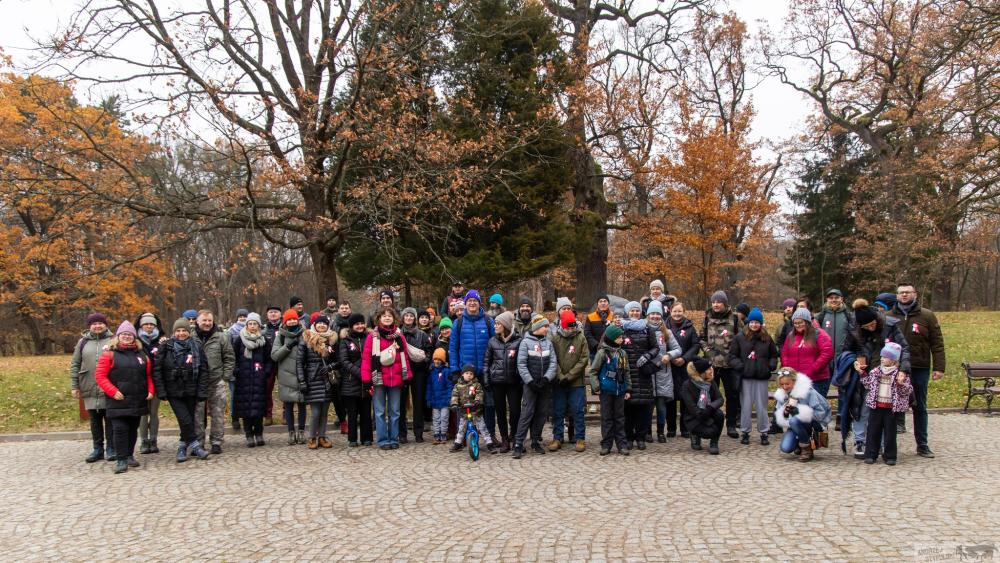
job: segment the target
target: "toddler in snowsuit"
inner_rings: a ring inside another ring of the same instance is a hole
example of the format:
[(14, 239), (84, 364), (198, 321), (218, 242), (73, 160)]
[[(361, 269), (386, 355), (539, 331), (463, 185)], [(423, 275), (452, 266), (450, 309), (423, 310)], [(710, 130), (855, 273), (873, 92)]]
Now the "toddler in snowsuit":
[(462, 367), (461, 379), (455, 383), (451, 397), (451, 407), (457, 410), (460, 423), (451, 452), (462, 451), (465, 438), (465, 406), (472, 405), (473, 423), (480, 435), (485, 438), (487, 448), (491, 453), (495, 453), (496, 447), (486, 427), (483, 415), (484, 401), (485, 396), (481, 384), (475, 377), (475, 367), (469, 363)]
[(884, 448), (883, 459), (887, 465), (895, 465), (897, 456), (895, 413), (906, 412), (909, 408), (909, 398), (913, 388), (909, 377), (899, 370), (899, 361), (902, 349), (900, 345), (893, 342), (887, 342), (881, 351), (880, 365), (861, 375), (861, 381), (867, 391), (865, 400), (870, 412), (867, 430), (865, 450), (865, 464), (874, 464), (881, 444)]
[(426, 392), (427, 402), (432, 411), (433, 442), (435, 445), (444, 443), (448, 432), (449, 420), (449, 410), (453, 389), (453, 384), (450, 377), (446, 351), (442, 348), (437, 348), (433, 354), (433, 365), (428, 376)]

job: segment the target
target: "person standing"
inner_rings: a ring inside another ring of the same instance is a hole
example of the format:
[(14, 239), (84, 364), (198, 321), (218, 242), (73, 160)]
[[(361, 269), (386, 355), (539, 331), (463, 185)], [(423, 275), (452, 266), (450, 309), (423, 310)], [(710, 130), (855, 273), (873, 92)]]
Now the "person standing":
[(689, 378), (686, 365), (699, 356), (700, 350), (700, 339), (692, 321), (686, 315), (683, 303), (676, 301), (670, 311), (668, 326), (681, 349), (683, 355), (671, 361), (671, 374), (673, 378), (675, 396), (675, 400), (668, 402), (666, 413), (666, 424), (667, 432), (666, 437), (671, 438), (676, 436), (678, 417), (680, 420), (680, 433), (683, 438), (689, 437), (684, 418), (683, 396), (680, 392), (681, 387)]
[(295, 310), (299, 318), (299, 324), (305, 329), (309, 328), (309, 316), (305, 311), (303, 299), (298, 296), (292, 296), (289, 300), (289, 308)]
[(709, 360), (713, 368), (713, 378), (722, 384), (724, 391), (727, 435), (731, 438), (739, 438), (736, 428), (740, 415), (739, 389), (740, 385), (739, 376), (729, 366), (729, 351), (735, 336), (743, 329), (743, 324), (730, 308), (727, 294), (720, 290), (711, 295), (711, 308), (706, 311), (701, 338), (701, 344), (705, 359)]
[[(495, 333), (494, 322), (483, 313), (479, 292), (470, 289), (465, 296), (465, 310), (454, 322), (450, 343), (449, 358), (453, 381), (459, 381), (462, 365), (471, 364), (476, 368), (477, 379), (483, 383), (483, 364), (490, 339)], [(486, 390), (484, 400), (484, 417), (487, 428), (491, 434), (495, 433), (495, 408), (491, 390)]]
[[(283, 313), (279, 307), (272, 305), (267, 307), (265, 322), (263, 330), (268, 341), (273, 343), (278, 331), (282, 328), (283, 320)], [(267, 384), (267, 399), (266, 412), (264, 420), (264, 425), (269, 426), (273, 425), (273, 394), (277, 376), (277, 362), (272, 362), (271, 366), (272, 370), (268, 377)]]
[(373, 387), (372, 398), (374, 407), (377, 438), (379, 448), (383, 450), (393, 450), (399, 448), (399, 417), (402, 389), (405, 381), (411, 378), (406, 348), (407, 344), (404, 336), (398, 327), (400, 319), (394, 308), (386, 307), (377, 315), (378, 325), (366, 338), (362, 357), (361, 378), (364, 385)]
[(363, 385), (361, 377), (362, 354), (368, 334), (364, 316), (359, 313), (352, 313), (348, 320), (349, 327), (341, 330), (338, 357), (341, 376), (340, 390), (346, 413), (348, 426), (348, 447), (371, 446), (373, 442), (372, 417), (372, 398)]
[(320, 311), (322, 315), (326, 316), (332, 323), (339, 312), (337, 293), (330, 292), (326, 297), (325, 308)]
[(792, 316), (796, 308), (796, 300), (792, 298), (788, 298), (782, 303), (783, 311), (783, 322), (777, 334), (775, 335), (776, 345), (779, 350), (783, 347), (784, 342), (788, 334), (792, 329)]
[(375, 328), (378, 324), (379, 320), (378, 318), (383, 310), (387, 309), (393, 309), (399, 317), (399, 313), (395, 305), (395, 296), (392, 290), (387, 288), (383, 290), (379, 293), (379, 302), (375, 309), (370, 315), (368, 320), (369, 328)]
[(592, 359), (601, 345), (602, 337), (605, 330), (612, 322), (612, 314), (609, 300), (605, 294), (598, 298), (595, 310), (588, 315), (585, 322), (584, 329), (585, 336), (587, 341), (590, 358)]
[(599, 396), (602, 433), (600, 456), (610, 455), (612, 446), (616, 444), (619, 454), (627, 456), (630, 454), (625, 431), (625, 403), (628, 399), (631, 386), (629, 375), (627, 354), (620, 348), (623, 342), (623, 330), (616, 325), (610, 325), (602, 334), (601, 343), (588, 367), (588, 374), (593, 392)]
[(240, 332), (235, 342), (234, 349), (236, 360), (234, 383), (234, 415), (242, 420), (246, 441), (248, 447), (259, 447), (265, 444), (263, 436), (263, 419), (266, 412), (266, 401), (267, 380), (271, 370), (271, 343), (262, 329), (262, 320), (257, 313), (253, 312), (248, 314), (245, 326)]
[(344, 329), (350, 329), (350, 319), (352, 315), (352, 311), (351, 304), (345, 300), (339, 303), (336, 316), (329, 317), (335, 330), (339, 333)]
[(645, 320), (641, 318), (641, 305), (635, 301), (627, 303), (624, 310), (628, 318), (623, 321), (624, 337), (622, 349), (626, 352), (630, 371), (629, 376), (631, 384), (630, 397), (625, 403), (626, 429), (626, 437), (630, 447), (640, 450), (646, 450), (647, 428), (651, 420), (653, 405), (655, 400), (654, 389), (654, 375), (659, 369), (660, 350), (654, 333)]
[(666, 289), (664, 283), (660, 280), (653, 280), (649, 286), (649, 295), (641, 299), (640, 303), (642, 311), (642, 317), (645, 318), (648, 314), (648, 307), (651, 302), (656, 301), (660, 303), (662, 311), (669, 311), (676, 300), (674, 296), (665, 293)]
[[(659, 355), (653, 360), (657, 365), (657, 371), (654, 375), (654, 393), (657, 421), (657, 443), (666, 443), (664, 429), (667, 413), (667, 405), (673, 402), (675, 397), (679, 394), (679, 387), (674, 387), (671, 365), (674, 360), (681, 357), (683, 352), (678, 342), (663, 320), (662, 306), (660, 301), (651, 301), (647, 309), (646, 323), (654, 333), (659, 350)], [(647, 424), (646, 440), (651, 438), (652, 419)]]
[(456, 280), (451, 284), (450, 292), (443, 301), (439, 310), (441, 313), (442, 317), (449, 316), (449, 312), (453, 309), (451, 307), (453, 302), (464, 301), (463, 296), (465, 293), (464, 282)]
[[(154, 313), (144, 313), (137, 318), (138, 338), (143, 349), (147, 355), (150, 364), (155, 366), (160, 350), (160, 344), (168, 339), (163, 329), (160, 319)], [(141, 440), (140, 453), (145, 455), (160, 452), (157, 443), (159, 423), (158, 412), (160, 401), (154, 394), (148, 401), (148, 413), (141, 416), (138, 430)]]
[(495, 406), (495, 416), (501, 439), (500, 453), (508, 453), (511, 448), (511, 437), (517, 431), (523, 390), (523, 385), (517, 367), (517, 356), (521, 339), (513, 334), (514, 314), (508, 310), (495, 318), (495, 335), (490, 339), (483, 366), (487, 384), (492, 390)]
[(311, 328), (304, 331), (299, 347), (296, 371), (299, 387), (303, 396), (303, 401), (309, 405), (310, 415), (308, 438), (307, 445), (309, 449), (331, 448), (332, 444), (327, 437), (329, 407), (333, 399), (334, 387), (332, 380), (338, 378), (337, 344), (338, 334), (330, 328), (330, 319), (321, 313), (312, 322)]
[(130, 322), (124, 321), (118, 328), (115, 336), (99, 359), (95, 374), (96, 383), (107, 396), (107, 415), (112, 424), (117, 461), (115, 474), (124, 473), (130, 467), (140, 467), (134, 456), (140, 417), (149, 414), (148, 404), (154, 393), (151, 361), (137, 342), (136, 330)]
[(556, 357), (555, 385), (552, 392), (553, 400), (553, 416), (552, 423), (553, 439), (549, 446), (550, 451), (560, 450), (564, 437), (564, 420), (568, 413), (573, 425), (573, 436), (576, 452), (585, 452), (586, 446), (584, 412), (586, 403), (585, 372), (588, 364), (589, 356), (586, 339), (579, 327), (574, 312), (570, 309), (565, 309), (559, 315), (559, 327), (550, 336)]
[(831, 374), (829, 367), (830, 362), (833, 358), (833, 347), (832, 340), (824, 330), (816, 328), (812, 321), (811, 314), (805, 309), (797, 309), (793, 314), (793, 331), (786, 339), (781, 352), (781, 365), (795, 370), (806, 375), (811, 381), (812, 388), (825, 399), (830, 388)]
[(183, 317), (174, 321), (172, 337), (161, 345), (161, 355), (153, 370), (155, 392), (161, 401), (165, 400), (169, 402), (180, 428), (180, 437), (176, 457), (178, 464), (187, 461), (188, 451), (200, 459), (206, 459), (209, 455), (202, 446), (202, 442), (197, 438), (195, 427), (195, 417), (196, 405), (208, 399), (211, 375), (201, 343), (190, 335), (190, 326), (187, 320)]
[[(832, 288), (827, 291), (825, 298), (825, 304), (822, 310), (816, 315), (815, 319), (821, 330), (825, 331), (832, 340), (833, 348), (833, 357), (829, 364), (830, 380), (832, 380), (835, 368), (836, 360), (844, 349), (844, 345), (847, 335), (854, 330), (854, 322), (853, 313), (845, 306), (843, 293), (838, 289)], [(846, 399), (844, 390), (838, 387), (838, 404)], [(837, 417), (836, 431), (840, 431), (840, 421)]]
[(205, 436), (207, 422), (206, 415), (211, 417), (211, 425), (209, 435), (212, 454), (221, 454), (225, 430), (225, 413), (229, 383), (233, 380), (236, 360), (231, 341), (215, 323), (213, 313), (208, 310), (200, 310), (197, 316), (195, 333), (207, 365), (206, 375), (208, 388), (206, 397), (200, 400), (194, 411), (194, 421), (198, 443), (206, 444)]
[(532, 451), (538, 454), (544, 454), (545, 450), (541, 445), (542, 434), (547, 416), (546, 410), (552, 394), (551, 385), (555, 377), (557, 367), (552, 343), (546, 336), (549, 329), (549, 322), (543, 315), (535, 314), (527, 332), (521, 340), (517, 356), (518, 373), (523, 383), (521, 410), (514, 442), (513, 455), (514, 459), (520, 459), (525, 452), (524, 441), (530, 430)]
[(489, 297), (489, 307), (486, 313), (487, 316), (494, 320), (497, 316), (505, 311), (503, 304), (504, 303), (502, 295), (495, 293)]
[(735, 337), (730, 350), (729, 363), (732, 369), (739, 374), (741, 382), (741, 401), (740, 444), (749, 445), (753, 408), (757, 409), (757, 424), (761, 445), (769, 445), (768, 385), (771, 373), (777, 368), (779, 354), (771, 335), (764, 329), (764, 317), (759, 308), (753, 308), (748, 314), (746, 328)]
[(521, 339), (526, 333), (530, 332), (530, 327), (532, 322), (532, 318), (534, 314), (534, 302), (528, 297), (524, 296), (520, 300), (516, 315), (514, 325), (514, 337)]
[(74, 349), (70, 366), (70, 382), (73, 397), (78, 400), (82, 398), (89, 417), (93, 448), (91, 453), (84, 459), (88, 463), (93, 463), (107, 456), (107, 461), (115, 461), (117, 457), (112, 437), (112, 426), (106, 415), (107, 398), (98, 385), (95, 378), (96, 367), (102, 352), (111, 340), (113, 336), (107, 326), (107, 319), (102, 313), (91, 313), (86, 320), (86, 328)]
[[(276, 364), (279, 398), (283, 403), (284, 418), (288, 431), (287, 445), (306, 444), (304, 434), (306, 415), (306, 406), (299, 382), (297, 372), (299, 346), (304, 330), (299, 323), (298, 315), (292, 308), (283, 313), (283, 327), (276, 331), (271, 348), (271, 359)], [(296, 407), (299, 413), (296, 418)]]
[[(946, 369), (946, 360), (943, 336), (938, 320), (932, 310), (920, 306), (918, 294), (913, 284), (903, 283), (897, 287), (897, 303), (889, 314), (901, 321), (901, 328), (909, 346), (911, 370), (908, 374), (913, 388), (913, 423), (918, 456), (929, 458), (936, 457), (928, 445), (928, 426), (927, 399), (929, 384), (931, 377), (936, 381), (942, 378)], [(905, 432), (905, 412), (897, 414), (897, 427), (902, 426)]]
[(427, 378), (434, 350), (431, 339), (417, 324), (417, 310), (411, 307), (403, 309), (401, 330), (409, 346), (417, 348), (423, 353), (423, 358), (419, 360), (410, 355), (411, 379), (405, 384), (401, 401), (400, 416), (399, 441), (403, 444), (407, 443), (406, 398), (407, 393), (412, 401), (412, 426), (415, 443), (423, 443), (426, 402), (426, 392)]

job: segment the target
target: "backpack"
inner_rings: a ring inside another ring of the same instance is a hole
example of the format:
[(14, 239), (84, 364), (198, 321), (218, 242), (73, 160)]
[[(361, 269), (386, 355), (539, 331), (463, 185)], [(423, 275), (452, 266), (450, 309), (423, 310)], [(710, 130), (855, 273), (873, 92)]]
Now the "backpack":
[[(610, 357), (606, 356), (605, 361), (598, 374), (598, 379), (601, 393), (608, 393), (618, 397), (623, 394), (623, 382), (620, 377), (620, 370), (621, 366), (617, 365), (617, 362)], [(616, 352), (616, 358), (620, 359), (620, 357)], [(614, 365), (614, 372), (610, 369)]]

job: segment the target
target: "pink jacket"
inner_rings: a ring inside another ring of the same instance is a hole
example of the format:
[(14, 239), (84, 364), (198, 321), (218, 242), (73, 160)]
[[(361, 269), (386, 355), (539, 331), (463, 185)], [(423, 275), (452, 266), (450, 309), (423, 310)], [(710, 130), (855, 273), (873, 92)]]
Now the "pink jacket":
[[(391, 347), (393, 341), (385, 339), (377, 329), (367, 335), (361, 359), (361, 379), (363, 383), (368, 384), (372, 382), (372, 370), (381, 367), (382, 371), (383, 385), (387, 387), (399, 387), (403, 385), (404, 378), (400, 354), (407, 354), (406, 342), (401, 331), (397, 331), (397, 336), (400, 349), (397, 350), (396, 361), (390, 366), (380, 366), (378, 360), (374, 360), (372, 355), (374, 347), (373, 338), (380, 338), (381, 351)], [(412, 370), (406, 374), (405, 380), (410, 380), (412, 376)]]
[(816, 345), (810, 345), (803, 343), (804, 335), (793, 331), (786, 339), (781, 352), (781, 363), (783, 367), (788, 367), (805, 374), (813, 381), (822, 381), (830, 379), (830, 363), (833, 359), (834, 351), (832, 340), (824, 330), (816, 330)]
[[(909, 408), (909, 398), (912, 391), (912, 385), (908, 376), (903, 383), (898, 383), (894, 376), (892, 384), (892, 408), (893, 412), (906, 412)], [(868, 407), (874, 410), (877, 406), (877, 400), (879, 381), (881, 375), (881, 371), (880, 367), (875, 367), (868, 372), (861, 375), (861, 379), (862, 383), (867, 390), (865, 401)]]

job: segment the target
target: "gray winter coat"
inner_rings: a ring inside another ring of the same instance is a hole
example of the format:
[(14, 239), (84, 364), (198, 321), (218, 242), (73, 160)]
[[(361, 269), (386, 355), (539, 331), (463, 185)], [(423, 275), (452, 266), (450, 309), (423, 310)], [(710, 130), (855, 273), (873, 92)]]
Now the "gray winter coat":
[(676, 358), (682, 356), (683, 351), (671, 330), (666, 327), (665, 323), (661, 322), (660, 326), (654, 328), (660, 353), (653, 361), (660, 368), (654, 376), (654, 396), (674, 399), (676, 391), (674, 388), (671, 364), (662, 362), (662, 356), (668, 355), (671, 361)]
[(517, 357), (517, 366), (518, 372), (525, 385), (543, 378), (550, 383), (554, 380), (556, 374), (557, 360), (552, 342), (546, 338), (540, 338), (533, 333), (527, 332), (523, 338), (519, 346)]
[(304, 403), (303, 395), (300, 389), (297, 374), (298, 345), (301, 339), (301, 332), (294, 337), (287, 334), (284, 328), (276, 331), (271, 353), (271, 358), (277, 365), (277, 379), (280, 401), (287, 403)]
[(108, 330), (96, 336), (88, 330), (83, 333), (81, 338), (74, 350), (71, 361), (70, 371), (71, 389), (80, 391), (84, 401), (85, 408), (89, 410), (106, 409), (106, 394), (98, 387), (95, 377), (97, 363), (102, 353), (113, 337), (112, 333)]

